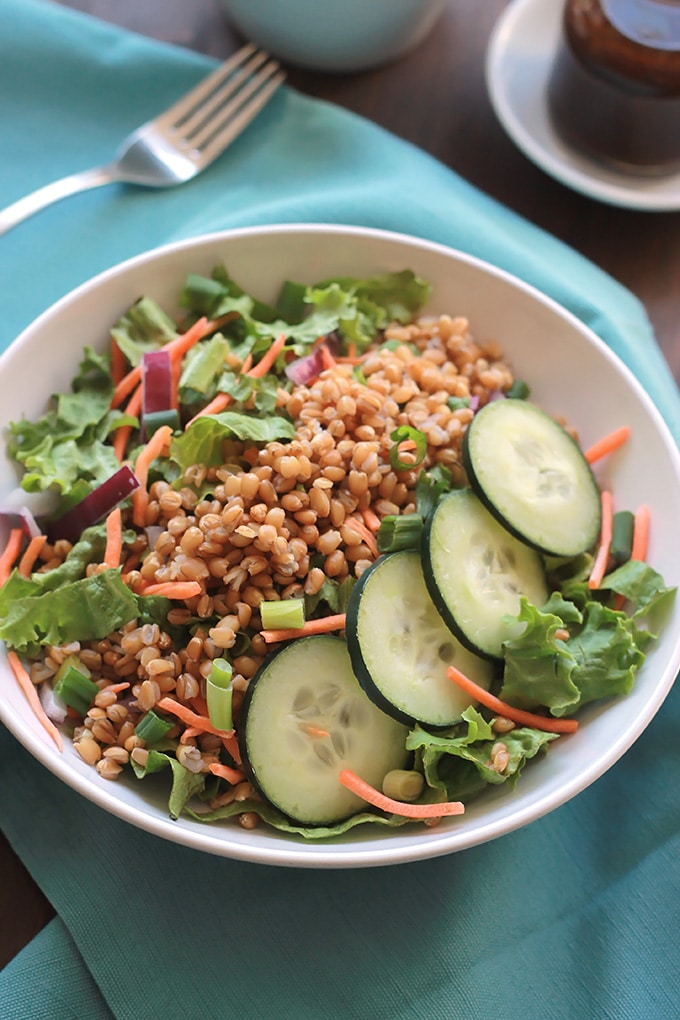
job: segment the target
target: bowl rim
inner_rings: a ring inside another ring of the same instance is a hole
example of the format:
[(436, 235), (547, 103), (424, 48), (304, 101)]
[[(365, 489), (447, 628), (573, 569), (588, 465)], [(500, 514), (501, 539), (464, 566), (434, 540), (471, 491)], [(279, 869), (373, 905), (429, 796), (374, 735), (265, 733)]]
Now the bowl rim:
[[(373, 867), (414, 862), (469, 849), (526, 826), (566, 803), (605, 773), (630, 748), (658, 712), (672, 686), (680, 664), (680, 637), (654, 696), (609, 749), (558, 790), (535, 796), (531, 802), (512, 812), (511, 825), (503, 812), (461, 837), (455, 828), (444, 831), (430, 830), (427, 841), (381, 840), (379, 847), (358, 842), (321, 843), (283, 840), (275, 848), (214, 838), (211, 827), (202, 826), (205, 832), (182, 827), (168, 817), (157, 817), (123, 801), (106, 784), (90, 783), (69, 765), (68, 759), (52, 750), (48, 741), (25, 729), (9, 707), (0, 700), (0, 719), (32, 756), (73, 790), (119, 819), (166, 840), (215, 855), (248, 862), (307, 869)], [(547, 294), (504, 269), (459, 249), (396, 231), (332, 223), (280, 223), (222, 230), (174, 241), (140, 253), (107, 268), (72, 289), (38, 315), (0, 356), (0, 378), (9, 362), (21, 356), (24, 349), (52, 318), (117, 277), (128, 274), (154, 262), (208, 245), (273, 234), (336, 235), (360, 240), (371, 239), (394, 243), (464, 263), (521, 290), (569, 324), (609, 359), (639, 396), (677, 468), (680, 479), (680, 453), (669, 429), (659, 410), (626, 364), (589, 326)]]

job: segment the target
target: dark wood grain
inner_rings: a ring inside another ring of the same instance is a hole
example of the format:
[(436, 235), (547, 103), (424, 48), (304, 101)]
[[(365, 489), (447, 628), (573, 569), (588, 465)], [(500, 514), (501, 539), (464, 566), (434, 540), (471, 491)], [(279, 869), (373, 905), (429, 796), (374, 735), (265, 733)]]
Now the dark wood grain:
[[(475, 185), (536, 224), (564, 240), (634, 292), (645, 305), (663, 351), (675, 375), (680, 381), (680, 213), (641, 213), (603, 205), (569, 190), (532, 165), (504, 134), (493, 113), (485, 87), (484, 74), (485, 51), (493, 23), (505, 6), (504, 0), (454, 0), (433, 32), (417, 49), (395, 64), (357, 75), (318, 74), (289, 68), (289, 82), (305, 94), (325, 99), (363, 115), (430, 153)], [(231, 27), (219, 0), (74, 0), (60, 0), (65, 5), (142, 34), (222, 58), (237, 48), (241, 40)], [(0, 967), (28, 942), (53, 913), (5, 841), (0, 838), (0, 917), (13, 919), (0, 925)]]

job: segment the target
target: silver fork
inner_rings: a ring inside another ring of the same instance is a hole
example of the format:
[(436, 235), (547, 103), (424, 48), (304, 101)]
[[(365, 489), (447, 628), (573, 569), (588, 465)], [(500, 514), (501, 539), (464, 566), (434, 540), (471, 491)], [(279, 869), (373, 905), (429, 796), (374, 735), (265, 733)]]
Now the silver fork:
[(75, 173), (46, 185), (0, 211), (0, 236), (47, 205), (77, 192), (116, 182), (128, 183), (159, 188), (170, 187), (188, 181), (213, 162), (253, 119), (283, 82), (285, 75), (279, 64), (250, 42), (241, 49), (167, 110), (126, 137), (111, 164)]

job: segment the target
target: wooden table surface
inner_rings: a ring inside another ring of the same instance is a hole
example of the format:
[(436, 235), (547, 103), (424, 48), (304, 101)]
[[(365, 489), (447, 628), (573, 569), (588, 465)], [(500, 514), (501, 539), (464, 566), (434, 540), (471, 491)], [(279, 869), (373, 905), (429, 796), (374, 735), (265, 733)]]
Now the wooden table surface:
[[(492, 112), (484, 80), (485, 51), (493, 24), (506, 5), (504, 0), (452, 0), (435, 30), (415, 51), (390, 66), (356, 75), (326, 75), (289, 69), (289, 82), (303, 93), (328, 100), (363, 115), (430, 153), (476, 186), (572, 246), (634, 292), (645, 305), (663, 351), (676, 377), (680, 381), (680, 213), (642, 213), (600, 204), (567, 189), (530, 163), (507, 138)], [(219, 0), (62, 0), (63, 4), (142, 34), (222, 58), (227, 56), (243, 42), (230, 26)], [(53, 910), (0, 835), (0, 967), (4, 966), (53, 916)]]

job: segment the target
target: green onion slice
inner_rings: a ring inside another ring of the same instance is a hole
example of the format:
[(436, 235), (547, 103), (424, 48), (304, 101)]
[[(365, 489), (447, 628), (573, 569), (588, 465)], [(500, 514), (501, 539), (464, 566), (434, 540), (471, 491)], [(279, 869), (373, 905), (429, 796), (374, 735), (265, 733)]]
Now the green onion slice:
[(233, 729), (232, 701), (233, 691), (232, 681), (233, 671), (231, 663), (223, 658), (215, 658), (212, 663), (211, 670), (206, 682), (206, 698), (210, 722), (216, 729), (228, 731)]
[[(419, 430), (407, 425), (400, 425), (391, 433), (390, 438), (394, 443), (389, 452), (390, 464), (394, 470), (410, 470), (421, 463), (425, 456), (427, 448), (427, 440), (425, 435)], [(415, 449), (411, 451), (414, 455), (414, 461), (404, 462), (400, 456), (400, 447), (406, 440), (415, 443)]]
[(416, 513), (399, 516), (395, 515), (388, 515), (383, 518), (376, 536), (379, 551), (383, 553), (394, 552), (406, 549), (419, 549), (423, 526), (423, 519), (421, 515)]
[(274, 629), (298, 629), (303, 627), (305, 623), (305, 599), (296, 598), (278, 600), (262, 601), (259, 606), (259, 610), (263, 628), (267, 630)]

